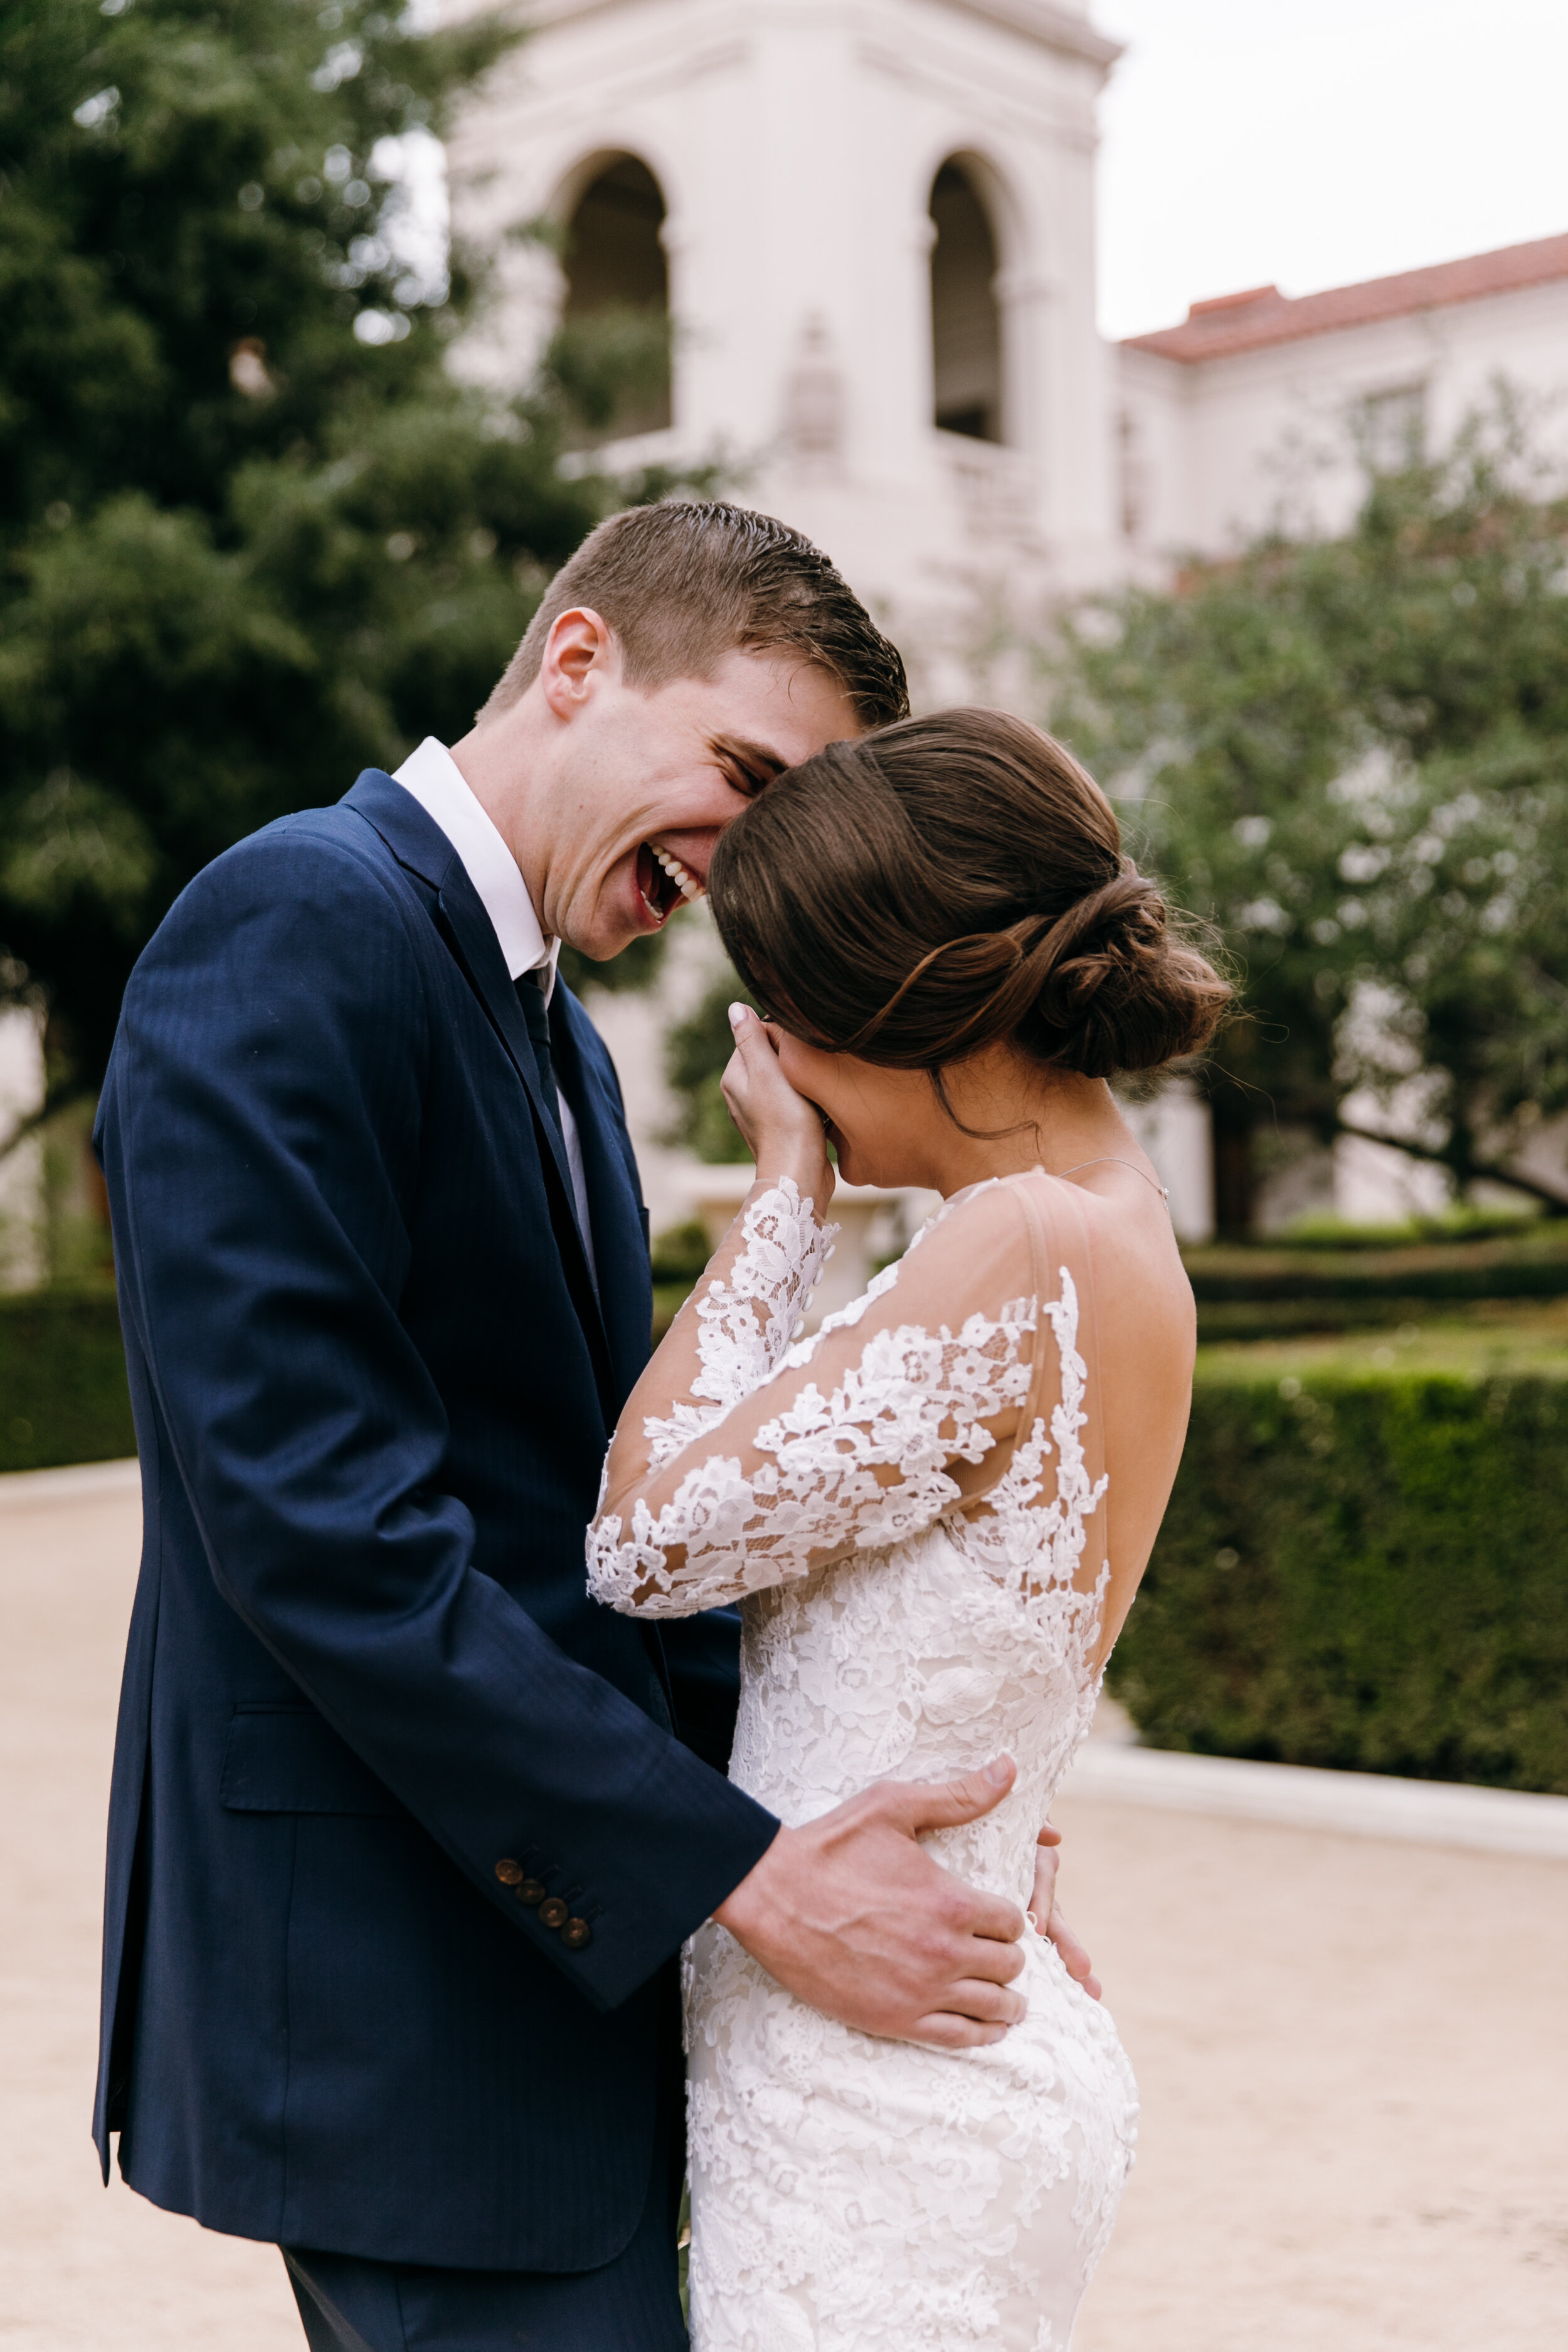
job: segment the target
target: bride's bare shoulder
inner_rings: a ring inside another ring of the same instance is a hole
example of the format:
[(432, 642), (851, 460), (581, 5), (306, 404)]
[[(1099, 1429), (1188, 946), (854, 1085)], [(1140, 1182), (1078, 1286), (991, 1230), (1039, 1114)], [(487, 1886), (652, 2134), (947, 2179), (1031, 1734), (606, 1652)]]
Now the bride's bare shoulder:
[(1125, 1330), (1142, 1333), (1145, 1340), (1161, 1337), (1189, 1355), (1195, 1339), (1195, 1307), (1164, 1197), (1137, 1166), (1113, 1163), (1094, 1186), (1037, 1168), (1004, 1181), (1018, 1189), (1040, 1223), (1047, 1248), (1072, 1262), (1080, 1251), (1085, 1261), (1074, 1277), (1091, 1286), (1102, 1339)]
[(985, 1179), (950, 1195), (921, 1231), (901, 1262), (901, 1268), (917, 1269), (928, 1279), (967, 1278), (985, 1282), (1006, 1263), (1025, 1287), (1032, 1230), (1028, 1211), (1011, 1177)]
[(977, 1182), (949, 1198), (900, 1266), (899, 1293), (929, 1292), (949, 1301), (956, 1294), (1024, 1296), (1037, 1290), (1054, 1297), (1063, 1266), (1069, 1270), (1082, 1303), (1092, 1302), (1101, 1345), (1120, 1349), (1123, 1341), (1152, 1348), (1163, 1358), (1190, 1358), (1196, 1329), (1192, 1292), (1161, 1193), (1132, 1167), (1120, 1171), (1120, 1183), (1093, 1189), (1036, 1168)]

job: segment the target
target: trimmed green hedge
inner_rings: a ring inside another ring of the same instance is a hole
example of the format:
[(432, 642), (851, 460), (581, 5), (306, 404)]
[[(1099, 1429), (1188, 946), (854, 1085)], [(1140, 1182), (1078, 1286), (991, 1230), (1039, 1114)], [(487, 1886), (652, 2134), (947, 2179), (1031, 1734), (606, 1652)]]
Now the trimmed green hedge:
[(15, 1471), (131, 1456), (136, 1450), (117, 1307), (112, 1291), (93, 1289), (73, 1292), (55, 1290), (0, 1297), (0, 1471)]
[(1110, 1682), (1151, 1746), (1568, 1794), (1568, 1379), (1534, 1374), (1474, 1379), (1414, 1372), (1237, 1379), (1232, 1354), (1224, 1377), (1199, 1376), (1186, 1454), (1152, 1562), (1114, 1658)]
[(1355, 1248), (1280, 1244), (1207, 1245), (1190, 1248), (1183, 1255), (1200, 1309), (1279, 1302), (1366, 1306), (1386, 1301), (1543, 1298), (1568, 1295), (1568, 1220), (1542, 1219), (1521, 1237), (1434, 1240), (1391, 1247)]

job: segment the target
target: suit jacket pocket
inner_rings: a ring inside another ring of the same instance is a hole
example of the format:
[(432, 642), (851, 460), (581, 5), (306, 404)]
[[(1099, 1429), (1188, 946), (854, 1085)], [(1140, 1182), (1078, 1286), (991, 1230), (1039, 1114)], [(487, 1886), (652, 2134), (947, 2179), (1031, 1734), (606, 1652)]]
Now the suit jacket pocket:
[(227, 1810), (247, 1812), (323, 1813), (410, 1818), (392, 1791), (311, 1707), (274, 1703), (237, 1706), (232, 1717), (220, 1779), (220, 1803)]

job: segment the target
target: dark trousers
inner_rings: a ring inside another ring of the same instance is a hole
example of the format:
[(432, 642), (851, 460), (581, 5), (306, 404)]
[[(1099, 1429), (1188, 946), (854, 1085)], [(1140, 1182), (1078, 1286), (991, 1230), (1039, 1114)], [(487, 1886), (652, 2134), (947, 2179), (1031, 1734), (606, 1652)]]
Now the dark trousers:
[(597, 2270), (581, 2273), (472, 2271), (390, 2263), (291, 2246), (281, 2248), (311, 2352), (685, 2352), (688, 2337), (679, 2297), (676, 2234), (685, 2152), (680, 2108), (668, 2098), (661, 2101), (660, 2129), (649, 2190), (637, 2228), (622, 2253)]

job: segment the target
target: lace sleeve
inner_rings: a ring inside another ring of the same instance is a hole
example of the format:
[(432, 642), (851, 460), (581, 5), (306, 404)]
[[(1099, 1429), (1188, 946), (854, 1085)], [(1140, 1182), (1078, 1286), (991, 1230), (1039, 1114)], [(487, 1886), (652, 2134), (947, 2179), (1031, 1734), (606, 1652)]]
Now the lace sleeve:
[[(1002, 1475), (1030, 1384), (1037, 1314), (1028, 1224), (1009, 1188), (992, 1185), (935, 1227), (918, 1254), (807, 1342), (787, 1346), (787, 1320), (802, 1290), (786, 1267), (808, 1263), (795, 1233), (754, 1289), (752, 1251), (778, 1238), (769, 1213), (696, 1307), (700, 1369), (689, 1393), (712, 1399), (712, 1410), (681, 1400), (645, 1419), (641, 1441), (618, 1433), (606, 1465), (605, 1494), (587, 1543), (591, 1590), (612, 1607), (654, 1615), (686, 1614), (803, 1574), (858, 1549), (891, 1545), (920, 1531)], [(626, 1415), (669, 1393), (660, 1349)], [(775, 1196), (764, 1194), (747, 1213), (747, 1227)]]
[(642, 1424), (652, 1466), (661, 1466), (760, 1385), (778, 1364), (796, 1330), (800, 1315), (809, 1306), (838, 1228), (817, 1222), (810, 1197), (803, 1201), (792, 1179), (750, 1199), (740, 1218), (740, 1245), (724, 1274), (710, 1272), (692, 1301), (697, 1326), (697, 1365), (687, 1397), (676, 1398), (668, 1415), (647, 1417)]

